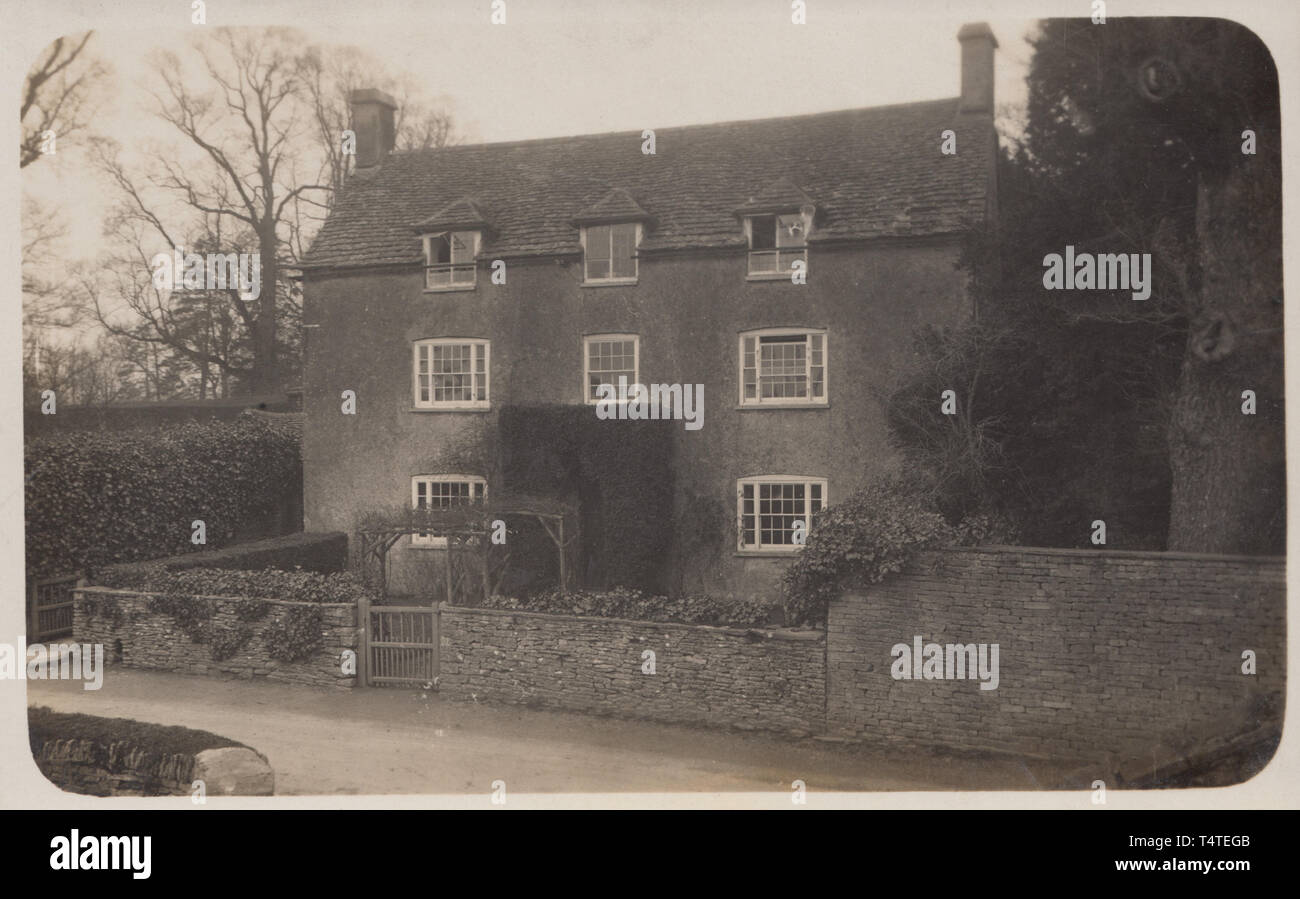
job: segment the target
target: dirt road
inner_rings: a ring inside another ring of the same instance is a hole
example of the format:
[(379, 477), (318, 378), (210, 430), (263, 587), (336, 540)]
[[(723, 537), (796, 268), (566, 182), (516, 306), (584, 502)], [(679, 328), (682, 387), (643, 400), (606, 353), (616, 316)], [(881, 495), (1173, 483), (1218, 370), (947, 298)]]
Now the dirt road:
[(334, 692), (263, 682), (222, 680), (116, 668), (110, 671), (100, 691), (85, 691), (78, 681), (29, 681), (28, 704), (203, 729), (243, 742), (267, 756), (276, 773), (276, 794), (490, 794), (493, 782), (502, 779), (514, 793), (776, 791), (789, 793), (793, 780), (804, 780), (808, 790), (856, 791), (1036, 788), (1036, 773), (1013, 761), (871, 754), (859, 747), (821, 742), (473, 703), (455, 703), (418, 691), (376, 689)]

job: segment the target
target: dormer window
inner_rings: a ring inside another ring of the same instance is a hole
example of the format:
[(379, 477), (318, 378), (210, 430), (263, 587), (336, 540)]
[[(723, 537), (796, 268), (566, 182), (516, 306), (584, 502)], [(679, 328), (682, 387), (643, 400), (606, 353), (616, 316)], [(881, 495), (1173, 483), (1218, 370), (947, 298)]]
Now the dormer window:
[(788, 178), (780, 177), (749, 199), (734, 212), (742, 222), (749, 246), (748, 263), (749, 280), (788, 279), (798, 270), (807, 271), (807, 246), (817, 213), (817, 205), (806, 193)]
[(424, 236), (426, 290), (452, 290), (474, 288), (476, 281), (476, 257), (479, 249), (480, 231), (449, 231), (439, 234), (432, 234)]
[(638, 277), (637, 248), (640, 241), (641, 225), (636, 222), (590, 225), (583, 228), (584, 266), (584, 283), (635, 283)]
[(805, 267), (807, 263), (807, 217), (800, 213), (761, 215), (750, 216), (746, 220), (746, 229), (750, 247), (748, 273), (752, 277), (787, 276), (794, 270), (795, 261), (802, 261)]
[(653, 218), (625, 189), (614, 187), (570, 220), (574, 227), (580, 229), (580, 238), (584, 257), (583, 284), (589, 286), (636, 284), (638, 277), (638, 250), (647, 227), (653, 228)]

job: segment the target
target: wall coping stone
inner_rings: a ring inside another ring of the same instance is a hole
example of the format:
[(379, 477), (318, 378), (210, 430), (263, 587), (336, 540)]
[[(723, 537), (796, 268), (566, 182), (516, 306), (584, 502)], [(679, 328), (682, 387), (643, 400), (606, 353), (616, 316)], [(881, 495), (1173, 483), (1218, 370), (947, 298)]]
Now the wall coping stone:
[(570, 614), (455, 606), (441, 601), (438, 610), (458, 614), (466, 614), (503, 617), (519, 617), (534, 618), (552, 621), (605, 622), (615, 625), (628, 625), (714, 633), (727, 636), (803, 642), (821, 642), (824, 638), (824, 631), (820, 628), (797, 629), (779, 628), (752, 628), (689, 624), (598, 616), (589, 616)]
[[(336, 603), (319, 603), (233, 595), (185, 594), (187, 598), (224, 600), (228, 601), (254, 599), (286, 606), (302, 606), (327, 609), (353, 608), (358, 604), (354, 602)], [(73, 594), (118, 595), (141, 597), (173, 595), (154, 591), (144, 591), (132, 589), (123, 589), (94, 586), (74, 587)]]
[(1170, 560), (1182, 560), (1216, 562), (1246, 562), (1270, 564), (1285, 567), (1286, 556), (1262, 556), (1198, 553), (1173, 551), (1054, 548), (996, 544), (973, 546), (950, 546), (933, 548), (928, 552), (1054, 555), (1075, 558)]

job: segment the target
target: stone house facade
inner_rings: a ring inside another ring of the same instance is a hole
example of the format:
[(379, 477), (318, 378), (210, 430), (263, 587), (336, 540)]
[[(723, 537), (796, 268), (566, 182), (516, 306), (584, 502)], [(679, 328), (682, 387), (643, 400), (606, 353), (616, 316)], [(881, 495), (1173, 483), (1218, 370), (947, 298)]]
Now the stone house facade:
[[(994, 36), (983, 23), (961, 28), (961, 96), (949, 99), (782, 118), (392, 153), (394, 102), (377, 90), (352, 95), (357, 165), (304, 263), (304, 524), (307, 530), (354, 530), (360, 513), (382, 505), (471, 503), (502, 489), (545, 495), (552, 484), (503, 484), (496, 430), (502, 410), (514, 405), (588, 406), (596, 419), (603, 384), (701, 385), (702, 425), (671, 421), (664, 589), (776, 598), (776, 580), (797, 547), (796, 531), (891, 460), (879, 392), (907, 358), (917, 326), (953, 324), (974, 313), (964, 274), (956, 265), (965, 233), (995, 215)], [(403, 593), (431, 592), (442, 551), (437, 539), (413, 535), (391, 554), (390, 584)], [(343, 391), (355, 391), (355, 415), (341, 414)]]

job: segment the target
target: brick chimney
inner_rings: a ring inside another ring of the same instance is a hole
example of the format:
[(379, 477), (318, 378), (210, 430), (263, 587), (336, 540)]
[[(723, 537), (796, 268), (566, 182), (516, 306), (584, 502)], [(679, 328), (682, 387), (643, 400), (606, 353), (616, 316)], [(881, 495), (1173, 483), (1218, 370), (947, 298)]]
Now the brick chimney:
[(961, 45), (961, 93), (960, 112), (992, 113), (994, 109), (994, 53), (998, 44), (988, 24), (981, 22), (964, 24), (958, 32), (958, 40)]
[(379, 165), (395, 145), (395, 112), (398, 104), (389, 94), (376, 89), (359, 89), (352, 91), (349, 97), (352, 123), (351, 127), (356, 136), (356, 168), (361, 169)]

